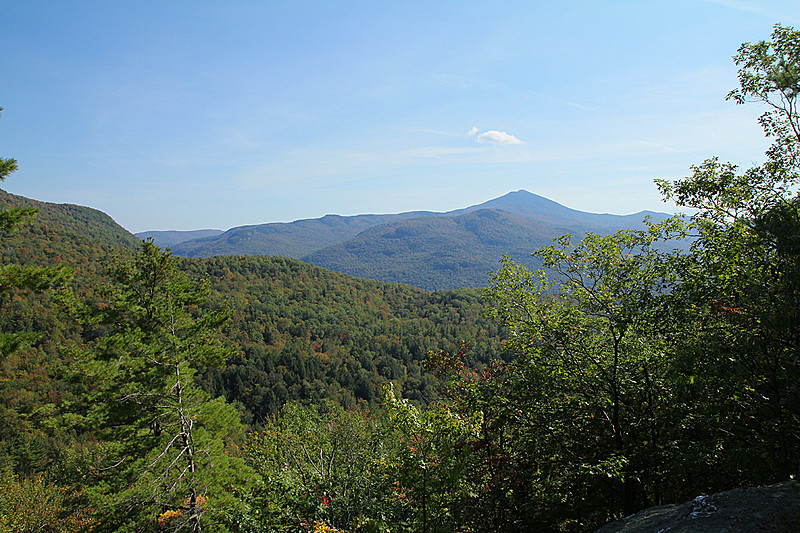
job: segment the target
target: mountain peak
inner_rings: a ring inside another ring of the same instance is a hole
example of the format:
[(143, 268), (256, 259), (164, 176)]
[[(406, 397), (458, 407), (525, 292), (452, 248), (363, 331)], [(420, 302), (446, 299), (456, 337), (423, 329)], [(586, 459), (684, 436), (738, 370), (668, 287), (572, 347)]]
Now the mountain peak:
[(550, 223), (554, 223), (566, 220), (582, 219), (587, 214), (566, 207), (545, 197), (532, 193), (524, 189), (520, 189), (480, 204), (449, 212), (450, 215), (457, 215), (481, 209), (496, 209), (509, 211), (525, 218), (536, 219)]
[(510, 192), (493, 200), (488, 201), (491, 202), (495, 202), (503, 200), (508, 201), (512, 201), (515, 203), (533, 203), (533, 202), (550, 205), (560, 205), (558, 203), (540, 195), (530, 192), (524, 189)]

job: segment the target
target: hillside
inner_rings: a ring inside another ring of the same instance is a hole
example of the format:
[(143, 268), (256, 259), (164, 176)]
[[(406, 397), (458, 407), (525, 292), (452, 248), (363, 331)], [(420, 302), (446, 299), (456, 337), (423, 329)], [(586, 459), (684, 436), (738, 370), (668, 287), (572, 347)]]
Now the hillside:
[(101, 241), (109, 245), (120, 245), (124, 246), (137, 245), (139, 241), (132, 234), (123, 228), (104, 212), (92, 208), (70, 204), (59, 204), (39, 201), (12, 194), (0, 189), (0, 209), (6, 209), (16, 207), (32, 207), (39, 210), (37, 216), (29, 223), (29, 227), (36, 227), (45, 228), (52, 233), (59, 232), (73, 236)]
[(135, 249), (139, 242), (137, 238), (119, 225), (108, 215), (98, 210), (77, 205), (48, 203), (30, 199), (0, 190), (0, 209), (19, 207), (32, 207), (38, 209), (38, 214), (13, 234), (0, 236), (3, 253), (3, 262), (50, 264), (63, 263), (80, 269), (87, 268), (94, 270), (113, 253), (119, 249)]
[[(259, 423), (290, 400), (320, 401), (329, 397), (345, 405), (376, 401), (380, 384), (392, 379), (407, 397), (418, 400), (437, 396), (438, 378), (423, 372), (422, 363), (430, 349), (456, 350), (461, 341), (471, 342), (471, 362), (476, 364), (501, 356), (498, 328), (482, 316), (483, 304), (478, 291), (431, 292), (405, 285), (359, 279), (289, 258), (264, 256), (222, 256), (211, 258), (180, 258), (180, 267), (197, 279), (208, 279), (212, 293), (211, 307), (231, 309), (232, 316), (223, 333), (236, 353), (225, 368), (209, 370), (202, 378), (207, 389), (240, 403), (248, 419)], [(82, 296), (90, 297), (105, 281), (104, 269), (118, 257), (130, 256), (141, 241), (120, 227), (107, 214), (85, 207), (40, 202), (1, 192), (0, 208), (28, 206), (39, 209), (38, 215), (13, 234), (0, 236), (3, 263), (62, 264), (77, 272), (72, 284)], [(66, 390), (66, 385), (42, 377), (65, 363), (64, 346), (82, 344), (91, 333), (66, 315), (51, 294), (15, 298), (12, 305), (0, 306), (0, 325), (3, 331), (33, 330), (41, 335), (37, 341), (4, 362), (4, 370), (16, 389), (34, 398)], [(41, 375), (29, 374), (28, 366), (35, 362)]]
[(190, 257), (207, 257), (217, 255), (274, 255), (298, 258), (323, 267), (356, 276), (384, 281), (405, 283), (431, 290), (485, 286), (502, 255), (506, 254), (530, 267), (539, 266), (528, 256), (535, 250), (550, 243), (554, 238), (568, 232), (580, 235), (586, 232), (609, 233), (621, 228), (641, 228), (646, 215), (657, 221), (668, 216), (662, 213), (644, 212), (626, 216), (589, 213), (573, 210), (523, 189), (477, 205), (444, 213), (412, 212), (389, 215), (361, 215), (349, 217), (334, 215), (288, 223), (276, 223), (233, 228), (220, 235), (180, 243), (171, 248), (175, 254)]
[[(423, 368), (430, 350), (457, 351), (463, 341), (470, 345), (468, 362), (478, 368), (503, 357), (499, 328), (483, 314), (484, 305), (478, 291), (431, 292), (405, 285), (359, 279), (289, 258), (261, 256), (212, 257), (208, 258), (175, 258), (176, 265), (193, 280), (207, 279), (211, 291), (207, 310), (229, 309), (230, 318), (219, 333), (219, 340), (233, 352), (224, 366), (202, 368), (193, 381), (216, 398), (207, 405), (224, 405), (223, 396), (235, 407), (226, 408), (233, 428), (241, 432), (240, 417), (253, 433), (273, 423), (282, 406), (296, 402), (311, 405), (338, 405), (366, 413), (380, 409), (380, 387), (388, 381), (418, 406), (442, 398), (442, 378)], [(0, 490), (0, 519), (7, 517), (7, 503), (26, 476), (50, 471), (75, 483), (97, 486), (101, 471), (92, 466), (73, 468), (81, 451), (109, 438), (94, 413), (106, 403), (95, 394), (104, 381), (94, 372), (101, 341), (109, 332), (110, 323), (97, 323), (80, 303), (99, 310), (108, 306), (105, 269), (119, 258), (130, 258), (141, 242), (100, 211), (66, 204), (47, 204), (2, 192), (0, 203), (3, 207), (32, 206), (40, 213), (16, 232), (0, 236), (3, 264), (23, 262), (31, 265), (62, 264), (76, 273), (69, 285), (77, 298), (59, 290), (37, 294), (26, 291), (7, 291), (0, 300), (0, 332), (26, 334), (26, 342), (0, 358), (0, 465), (4, 472)], [(27, 502), (51, 501), (36, 492)], [(77, 500), (51, 505), (79, 505)], [(192, 312), (201, 315), (205, 309), (193, 307)], [(72, 525), (61, 531), (84, 530)]]
[(452, 216), (484, 209), (494, 209), (506, 211), (521, 217), (558, 228), (572, 231), (578, 228), (588, 231), (603, 233), (621, 228), (642, 228), (644, 219), (649, 216), (655, 220), (661, 220), (668, 216), (664, 213), (644, 211), (628, 215), (600, 214), (581, 211), (569, 208), (549, 199), (529, 192), (525, 190), (518, 190), (481, 204), (446, 213)]
[(491, 320), (483, 316), (484, 304), (478, 291), (468, 290), (431, 292), (404, 285), (358, 279), (289, 258), (260, 256), (238, 256), (184, 260), (184, 269), (194, 276), (209, 279), (213, 293), (212, 307), (228, 306), (233, 314), (224, 334), (239, 351), (222, 370), (210, 370), (205, 377), (211, 390), (243, 405), (255, 423), (261, 423), (289, 400), (320, 401), (329, 398), (349, 407), (361, 401), (377, 402), (380, 384), (391, 381), (399, 385), (405, 397), (424, 403), (438, 397), (439, 382), (435, 376), (423, 370), (422, 364), (430, 350), (456, 351), (462, 341), (470, 343), (470, 365), (480, 365), (501, 357), (500, 331)]

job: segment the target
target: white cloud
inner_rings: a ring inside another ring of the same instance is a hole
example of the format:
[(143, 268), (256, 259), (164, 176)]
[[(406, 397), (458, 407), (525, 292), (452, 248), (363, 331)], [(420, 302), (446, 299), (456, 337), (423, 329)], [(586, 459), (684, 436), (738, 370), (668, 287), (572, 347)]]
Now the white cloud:
[(489, 130), (477, 136), (477, 142), (485, 144), (503, 145), (518, 144), (524, 144), (522, 141), (513, 135), (504, 132), (493, 130)]
[(479, 131), (477, 127), (473, 126), (469, 131), (467, 135), (468, 136), (470, 137), (475, 135)]

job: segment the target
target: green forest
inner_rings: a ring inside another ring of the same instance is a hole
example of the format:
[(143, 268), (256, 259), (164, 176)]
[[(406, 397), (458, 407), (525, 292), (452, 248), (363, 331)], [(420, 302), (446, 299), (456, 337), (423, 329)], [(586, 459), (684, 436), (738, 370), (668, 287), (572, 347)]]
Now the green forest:
[[(250, 256), (179, 258), (147, 241), (139, 241), (97, 210), (0, 195), (0, 532), (326, 532), (377, 532), (590, 531), (642, 509), (736, 487), (765, 485), (800, 475), (800, 282), (800, 32), (777, 24), (769, 40), (743, 44), (734, 57), (740, 82), (727, 99), (763, 106), (759, 123), (771, 144), (762, 163), (743, 170), (711, 156), (675, 181), (655, 180), (662, 196), (689, 212), (636, 230), (562, 237), (532, 253), (544, 269), (535, 272), (504, 256), (484, 290), (429, 291), (400, 284), (357, 279), (284, 257)], [(0, 158), (0, 179), (7, 180), (18, 167), (14, 158)]]

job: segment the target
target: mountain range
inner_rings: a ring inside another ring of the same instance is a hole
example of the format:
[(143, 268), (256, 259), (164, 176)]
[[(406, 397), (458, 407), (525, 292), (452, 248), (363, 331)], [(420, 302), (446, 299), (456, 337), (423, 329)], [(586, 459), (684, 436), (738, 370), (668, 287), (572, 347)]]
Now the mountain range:
[(656, 221), (666, 218), (667, 214), (648, 211), (627, 215), (595, 214), (572, 209), (523, 189), (474, 206), (446, 212), (415, 211), (394, 214), (342, 216), (332, 215), (286, 223), (271, 223), (236, 227), (226, 231), (202, 230), (209, 233), (199, 238), (195, 232), (147, 232), (136, 234), (141, 238), (152, 237), (157, 244), (170, 247), (177, 256), (202, 257), (236, 255), (264, 255), (292, 257), (332, 270), (370, 279), (404, 283), (431, 290), (486, 286), (500, 259), (504, 254), (530, 268), (539, 266), (530, 254), (537, 249), (550, 244), (554, 238), (568, 232), (579, 236), (588, 231), (604, 234), (623, 228), (643, 228), (646, 216)]
[(217, 236), (223, 233), (223, 230), (213, 229), (202, 229), (200, 230), (178, 231), (177, 230), (163, 231), (148, 231), (137, 233), (135, 236), (143, 240), (152, 238), (157, 245), (163, 248), (185, 242), (191, 240)]

